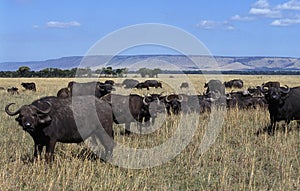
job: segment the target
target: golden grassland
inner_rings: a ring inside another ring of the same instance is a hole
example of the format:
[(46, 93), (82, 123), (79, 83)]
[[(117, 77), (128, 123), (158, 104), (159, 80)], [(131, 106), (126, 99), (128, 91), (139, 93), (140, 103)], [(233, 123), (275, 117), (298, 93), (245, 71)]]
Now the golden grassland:
[[(157, 120), (161, 123), (160, 127), (151, 133), (142, 135), (136, 134), (126, 137), (119, 133), (124, 130), (122, 125), (114, 125), (116, 141), (134, 148), (148, 148), (159, 145), (169, 139), (182, 124), (188, 130), (195, 128), (194, 134), (190, 143), (174, 158), (160, 165), (151, 168), (139, 169), (129, 169), (92, 159), (87, 154), (83, 154), (87, 147), (85, 144), (58, 144), (56, 148), (56, 159), (51, 165), (43, 162), (32, 162), (33, 152), (33, 139), (19, 127), (13, 117), (8, 116), (4, 111), (5, 104), (15, 102), (17, 106), (15, 108), (24, 104), (29, 104), (34, 100), (44, 96), (55, 95), (60, 88), (66, 87), (68, 82), (75, 79), (55, 78), (40, 79), (12, 78), (2, 78), (0, 82), (0, 86), (5, 88), (16, 86), (20, 89), (20, 95), (10, 95), (6, 91), (0, 90), (0, 144), (0, 190), (296, 190), (300, 188), (300, 132), (295, 121), (290, 124), (292, 130), (288, 133), (278, 130), (273, 137), (267, 134), (255, 135), (258, 130), (266, 126), (269, 122), (268, 113), (265, 109), (259, 108), (255, 110), (240, 110), (236, 109), (230, 110), (225, 113), (224, 121), (215, 141), (205, 152), (199, 154), (199, 149), (203, 143), (204, 137), (208, 129), (207, 124), (216, 117), (206, 113), (199, 115), (193, 113), (186, 117), (184, 113), (179, 117), (160, 115)], [(185, 93), (194, 92), (202, 93), (204, 89), (203, 85), (208, 80), (216, 77), (224, 81), (236, 78), (243, 79), (245, 87), (260, 85), (263, 82), (275, 80), (292, 87), (300, 85), (299, 76), (255, 76), (227, 75), (217, 76), (209, 75), (205, 76), (199, 75), (174, 75), (174, 79), (167, 75), (161, 75), (159, 80), (163, 81), (163, 89), (151, 89), (149, 93), (169, 93), (174, 92)], [(20, 82), (35, 82), (37, 86), (37, 92), (23, 91)], [(116, 93), (132, 93), (145, 94), (146, 90), (125, 90), (118, 87)], [(179, 90), (181, 81), (189, 81), (193, 83), (194, 88)], [(189, 121), (190, 116), (199, 120), (199, 124), (194, 124)], [(149, 157), (149, 161), (155, 161), (161, 159)], [(96, 79), (81, 79), (85, 81), (98, 80)], [(113, 79), (121, 83), (124, 79)], [(132, 159), (132, 164), (140, 161)], [(137, 78), (140, 82), (146, 79)], [(113, 154), (118, 156), (118, 152)]]

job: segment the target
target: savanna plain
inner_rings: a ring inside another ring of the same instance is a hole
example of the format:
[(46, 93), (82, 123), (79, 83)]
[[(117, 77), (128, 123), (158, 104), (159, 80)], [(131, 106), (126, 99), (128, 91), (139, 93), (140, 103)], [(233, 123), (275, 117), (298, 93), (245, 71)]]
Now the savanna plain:
[[(222, 115), (215, 115), (214, 112), (199, 114), (193, 113), (168, 116), (164, 113), (159, 114), (157, 121), (159, 125), (148, 127), (155, 129), (142, 135), (135, 133), (129, 136), (122, 135), (125, 126), (114, 124), (115, 138), (116, 142), (134, 149), (144, 148), (151, 148), (159, 146), (173, 137), (179, 128), (182, 134), (192, 132), (189, 140), (180, 140), (173, 143), (173, 148), (180, 148), (184, 142), (189, 143), (173, 157), (160, 163), (160, 157), (155, 155), (148, 157), (149, 165), (153, 160), (157, 165), (150, 166), (144, 165), (137, 169), (112, 164), (92, 157), (87, 144), (66, 144), (58, 143), (55, 149), (55, 160), (52, 164), (48, 164), (43, 161), (33, 161), (33, 141), (29, 134), (25, 132), (18, 125), (14, 118), (7, 115), (4, 110), (5, 105), (12, 102), (16, 103), (11, 109), (16, 109), (21, 106), (42, 97), (55, 95), (60, 88), (67, 86), (68, 82), (77, 79), (63, 78), (1, 78), (0, 86), (5, 88), (16, 86), (20, 89), (19, 95), (11, 95), (4, 90), (0, 90), (0, 190), (286, 190), (300, 190), (300, 129), (295, 121), (290, 124), (291, 131), (277, 130), (273, 136), (263, 133), (257, 136), (256, 132), (269, 124), (269, 115), (267, 109), (260, 108), (245, 110), (233, 109), (221, 111)], [(224, 81), (238, 78), (244, 80), (244, 87), (256, 86), (268, 81), (280, 81), (282, 85), (288, 85), (289, 87), (300, 86), (300, 76), (268, 76), (224, 75), (220, 76), (200, 75), (159, 75), (158, 80), (163, 81), (163, 89), (137, 90), (126, 90), (117, 86), (115, 93), (127, 94), (132, 93), (143, 95), (147, 93), (161, 93), (166, 94), (174, 92), (189, 94), (204, 93), (204, 82), (216, 77)], [(36, 82), (37, 92), (23, 91), (21, 82)], [(181, 90), (179, 87), (182, 81), (187, 81), (194, 85), (189, 88)], [(131, 164), (140, 163), (139, 159), (131, 158)], [(125, 78), (111, 78), (120, 84)], [(213, 127), (218, 128), (213, 135), (208, 135)], [(88, 81), (97, 80), (103, 81), (107, 79), (86, 79), (79, 79)], [(116, 150), (113, 157), (122, 157)], [(161, 157), (170, 151), (165, 151), (160, 153)], [(132, 122), (132, 129), (136, 128), (136, 124)], [(146, 79), (137, 77), (140, 82)], [(183, 135), (182, 139), (189, 139)], [(227, 89), (228, 93), (233, 89)], [(279, 126), (284, 125), (283, 121)], [(117, 159), (122, 162), (122, 158)]]

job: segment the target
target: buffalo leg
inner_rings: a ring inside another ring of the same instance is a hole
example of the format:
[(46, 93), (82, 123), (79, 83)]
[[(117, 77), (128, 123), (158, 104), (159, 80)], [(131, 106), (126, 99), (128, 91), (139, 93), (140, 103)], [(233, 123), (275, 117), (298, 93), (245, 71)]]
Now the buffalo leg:
[(104, 147), (105, 149), (105, 159), (103, 160), (107, 161), (111, 159), (113, 151), (114, 145), (114, 141), (112, 137), (108, 134), (107, 133), (107, 132), (102, 129), (100, 129), (96, 131), (96, 133), (97, 137), (101, 140), (100, 141)]
[(57, 141), (51, 140), (53, 141), (49, 141), (46, 145), (46, 151), (45, 158), (47, 163), (52, 162), (54, 159), (54, 150), (56, 142)]
[(34, 149), (34, 158), (37, 159), (41, 159), (41, 154), (43, 149), (43, 145), (37, 144), (35, 142)]
[(130, 135), (131, 134), (130, 129), (130, 123), (125, 123), (125, 135)]

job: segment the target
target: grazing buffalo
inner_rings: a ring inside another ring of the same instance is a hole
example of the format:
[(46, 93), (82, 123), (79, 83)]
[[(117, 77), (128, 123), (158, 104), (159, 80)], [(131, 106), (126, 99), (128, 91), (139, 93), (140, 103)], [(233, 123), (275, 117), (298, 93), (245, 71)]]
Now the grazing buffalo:
[(5, 88), (4, 87), (0, 87), (0, 90), (5, 90)]
[(27, 90), (37, 91), (36, 90), (36, 84), (34, 82), (26, 83), (24, 83), (24, 82), (20, 84)]
[(18, 94), (19, 94), (18, 88), (16, 87), (11, 87), (13, 88), (9, 88), (8, 87), (7, 92), (13, 94), (11, 95)]
[(71, 93), (69, 89), (70, 88), (61, 88), (57, 93), (57, 97), (62, 98), (66, 98), (71, 97)]
[(227, 99), (227, 107), (229, 108), (233, 108), (237, 107), (240, 109), (248, 109), (253, 108), (254, 110), (257, 106), (264, 107), (265, 107), (266, 103), (265, 98), (263, 97), (254, 97), (247, 91), (240, 91), (236, 92), (232, 92), (228, 94)]
[(54, 160), (54, 150), (57, 142), (68, 143), (80, 143), (92, 135), (96, 135), (98, 137), (105, 148), (106, 153), (106, 157), (110, 157), (113, 151), (114, 146), (112, 124), (113, 123), (112, 110), (109, 104), (96, 98), (93, 96), (77, 96), (77, 97), (62, 99), (55, 97), (45, 97), (37, 100), (28, 105), (24, 105), (15, 111), (11, 111), (9, 107), (15, 103), (9, 103), (5, 108), (6, 113), (11, 116), (19, 115), (16, 120), (23, 129), (30, 134), (34, 142), (34, 157), (36, 158), (41, 155), (44, 146), (46, 146), (46, 151), (45, 158), (48, 163)]
[(158, 88), (158, 87), (162, 88), (162, 83), (157, 81), (158, 80), (147, 80), (144, 82), (145, 86)]
[(175, 94), (171, 94), (169, 95), (168, 95), (164, 97), (164, 101), (168, 116), (169, 115), (171, 115), (171, 110), (173, 114), (178, 115), (181, 110), (181, 102), (183, 101), (183, 97), (184, 96)]
[(185, 88), (189, 88), (189, 84), (186, 82), (182, 82), (180, 86), (180, 89)]
[(125, 79), (122, 83), (123, 86), (125, 86), (123, 87), (127, 89), (136, 87), (136, 86), (139, 82), (139, 81), (132, 79)]
[(148, 90), (149, 90), (149, 86), (143, 82), (138, 83), (135, 87), (135, 88), (139, 89), (143, 89), (144, 88)]
[(70, 90), (72, 96), (92, 95), (94, 95), (99, 98), (109, 93), (111, 93), (111, 91), (115, 90), (111, 84), (107, 84), (99, 82), (92, 82), (80, 83), (72, 81), (73, 82), (69, 82), (68, 87)]
[(109, 84), (113, 86), (115, 83), (113, 80), (107, 80), (103, 83), (108, 84)]
[(283, 120), (285, 121), (287, 126), (292, 120), (300, 120), (300, 101), (299, 103), (300, 95), (300, 87), (289, 88), (288, 86), (284, 87), (269, 87), (268, 88), (266, 84), (261, 87), (262, 94), (263, 92), (264, 94), (268, 104), (268, 108), (270, 116), (270, 119), (271, 123), (267, 130), (269, 134), (273, 134), (275, 130), (276, 126), (276, 122)]
[(205, 83), (204, 87), (207, 88), (206, 94), (213, 93), (213, 92), (216, 93), (220, 93), (221, 95), (225, 95), (225, 87), (220, 80), (211, 80), (207, 83)]
[(100, 99), (103, 100), (111, 104), (113, 115), (114, 122), (117, 124), (124, 124), (125, 122), (125, 135), (130, 135), (131, 131), (130, 130), (130, 123), (133, 122), (138, 122), (139, 127), (141, 132), (141, 126), (143, 121), (148, 125), (151, 116), (149, 110), (149, 106), (148, 108), (149, 103), (146, 102), (145, 98), (135, 94), (130, 94), (129, 96), (125, 95), (111, 94), (107, 94)]
[(242, 88), (243, 86), (243, 81), (240, 79), (234, 79), (227, 82), (224, 82), (225, 87), (228, 88)]

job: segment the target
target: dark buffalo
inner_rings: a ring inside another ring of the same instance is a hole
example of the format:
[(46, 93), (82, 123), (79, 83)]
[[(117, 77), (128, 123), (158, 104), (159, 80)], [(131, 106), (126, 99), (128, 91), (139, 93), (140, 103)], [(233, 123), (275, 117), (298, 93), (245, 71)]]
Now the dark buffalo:
[(260, 97), (265, 95), (260, 91), (259, 85), (258, 87), (249, 87), (247, 90), (249, 93), (250, 94), (253, 96), (257, 96)]
[(113, 86), (115, 83), (113, 80), (107, 80), (103, 83), (108, 84), (109, 84)]
[(135, 87), (135, 88), (139, 89), (143, 89), (144, 88), (148, 90), (149, 90), (149, 86), (143, 82), (138, 83)]
[(180, 89), (185, 88), (189, 88), (189, 84), (186, 82), (182, 82), (180, 86)]
[(16, 87), (11, 87), (13, 88), (9, 88), (8, 87), (7, 92), (13, 94), (11, 95), (18, 94), (19, 94), (18, 88)]
[(147, 96), (145, 96), (145, 103), (144, 103), (148, 108), (152, 121), (152, 125), (154, 125), (157, 117), (158, 113), (162, 113), (165, 112), (165, 108), (162, 96), (162, 94), (151, 94)]
[(112, 94), (108, 94), (108, 95), (102, 97), (101, 100), (103, 100), (111, 104), (113, 112), (114, 122), (117, 124), (125, 124), (125, 135), (129, 135), (131, 133), (130, 128), (130, 123), (133, 122), (138, 122), (139, 127), (141, 132), (141, 128), (142, 122), (144, 122), (148, 125), (151, 116), (149, 110), (148, 104), (145, 99), (141, 96), (134, 94), (130, 94), (129, 96), (125, 95)]
[(69, 88), (61, 88), (57, 93), (57, 97), (62, 98), (66, 98), (71, 97), (71, 90), (70, 92)]
[(27, 90), (37, 91), (36, 90), (36, 84), (34, 82), (26, 83), (24, 83), (24, 82), (20, 84)]
[(268, 104), (268, 108), (270, 116), (270, 119), (271, 123), (267, 130), (269, 134), (273, 134), (275, 130), (276, 126), (276, 122), (283, 120), (285, 121), (287, 126), (292, 120), (300, 120), (300, 101), (299, 103), (300, 95), (300, 87), (289, 88), (289, 86), (276, 88), (277, 87), (269, 87), (268, 88), (266, 84), (265, 85), (261, 87), (261, 90), (264, 94)]
[(240, 79), (234, 79), (227, 82), (224, 82), (225, 87), (228, 88), (242, 88), (243, 86), (243, 81)]
[(171, 94), (166, 96), (165, 95), (164, 100), (165, 105), (168, 115), (171, 115), (171, 110), (173, 114), (178, 115), (181, 110), (181, 102), (183, 101), (183, 97), (184, 96), (175, 94)]
[(254, 97), (246, 91), (240, 91), (236, 92), (232, 92), (228, 94), (227, 99), (227, 107), (229, 108), (233, 108), (237, 107), (240, 109), (251, 109), (251, 108), (255, 109), (258, 105), (262, 107), (263, 107), (263, 97)]
[(34, 157), (36, 158), (41, 155), (44, 146), (46, 146), (46, 151), (45, 158), (48, 163), (54, 159), (54, 149), (57, 142), (68, 143), (79, 143), (92, 135), (96, 135), (98, 137), (105, 148), (106, 153), (106, 157), (110, 157), (112, 153), (114, 145), (113, 140), (113, 134), (112, 125), (113, 119), (112, 114), (112, 110), (109, 104), (96, 98), (93, 96), (77, 96), (77, 97), (62, 99), (55, 97), (46, 97), (39, 99), (28, 105), (24, 105), (15, 111), (8, 109), (15, 103), (9, 103), (5, 108), (6, 113), (11, 116), (19, 115), (16, 120), (23, 129), (30, 134), (34, 142)]
[(99, 82), (92, 82), (80, 83), (72, 81), (73, 82), (69, 82), (68, 87), (70, 90), (72, 96), (77, 96), (90, 95), (94, 95), (99, 98), (107, 94), (111, 93), (111, 91), (115, 90), (111, 84), (107, 84)]
[(144, 83), (145, 85), (149, 87), (153, 87), (158, 88), (158, 87), (162, 88), (162, 83), (157, 81), (158, 80), (146, 80)]
[(225, 95), (225, 87), (220, 80), (211, 80), (207, 83), (205, 83), (204, 87), (207, 88), (206, 94), (213, 93), (213, 92), (216, 93), (220, 93), (221, 95)]
[(123, 87), (127, 89), (130, 88), (134, 88), (139, 82), (139, 81), (132, 79), (125, 79), (122, 83), (122, 85), (125, 86)]

